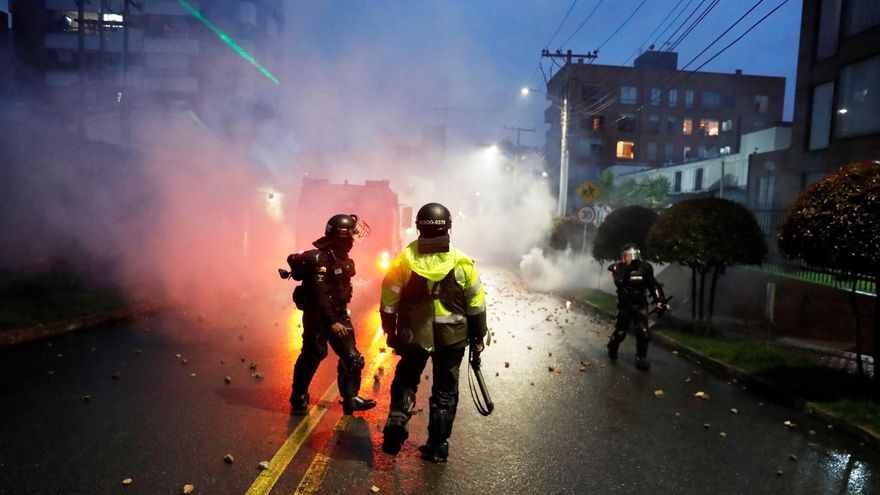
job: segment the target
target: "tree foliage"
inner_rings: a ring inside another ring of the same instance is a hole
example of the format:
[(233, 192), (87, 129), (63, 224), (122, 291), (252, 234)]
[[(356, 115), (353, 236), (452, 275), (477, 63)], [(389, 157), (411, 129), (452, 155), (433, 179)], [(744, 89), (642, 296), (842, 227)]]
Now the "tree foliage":
[[(714, 305), (714, 297), (717, 280), (723, 275), (728, 266), (747, 264), (760, 264), (766, 257), (768, 248), (763, 234), (751, 212), (741, 205), (732, 201), (716, 198), (698, 198), (684, 201), (672, 206), (659, 217), (648, 233), (647, 247), (652, 259), (665, 262), (677, 262), (692, 269), (692, 317), (698, 321), (703, 322), (705, 278), (708, 273), (712, 276), (708, 316), (711, 321)], [(699, 274), (699, 301), (697, 301), (697, 278)]]
[[(569, 247), (575, 250), (585, 249), (584, 242), (584, 231), (585, 225), (576, 216), (557, 217), (554, 221), (554, 224), (550, 234), (549, 245), (554, 249), (563, 251)], [(596, 227), (591, 224), (586, 226), (587, 230), (587, 237), (586, 242), (590, 243), (596, 231)]]
[(880, 161), (861, 161), (839, 169), (809, 187), (802, 193), (789, 210), (779, 232), (779, 247), (787, 255), (815, 266), (865, 274), (874, 274), (880, 272)]
[(645, 258), (649, 256), (646, 244), (648, 232), (658, 217), (657, 213), (647, 207), (634, 205), (621, 208), (610, 213), (598, 229), (592, 248), (593, 257), (600, 261), (614, 260), (618, 258), (622, 246), (629, 242), (636, 243), (642, 250), (642, 254)]

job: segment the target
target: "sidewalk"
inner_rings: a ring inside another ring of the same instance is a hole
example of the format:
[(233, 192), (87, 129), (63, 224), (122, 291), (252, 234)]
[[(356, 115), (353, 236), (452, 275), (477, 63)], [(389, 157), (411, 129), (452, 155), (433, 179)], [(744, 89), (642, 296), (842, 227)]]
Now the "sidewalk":
[[(880, 449), (880, 433), (851, 422), (835, 414), (820, 404), (812, 402), (790, 392), (771, 380), (712, 358), (660, 332), (652, 332), (652, 341), (657, 344), (680, 355), (688, 357), (719, 375), (736, 380), (754, 392), (787, 406), (800, 410), (861, 440), (875, 448)], [(748, 331), (749, 325), (737, 327), (734, 321), (727, 321), (722, 324), (722, 333), (765, 342), (771, 345), (810, 354), (823, 366), (855, 373), (855, 355), (835, 347), (818, 345), (814, 342), (785, 338), (767, 338)], [(572, 302), (583, 309), (613, 320), (617, 315), (584, 299), (572, 297)], [(873, 372), (873, 360), (862, 356), (866, 372), (871, 376)]]

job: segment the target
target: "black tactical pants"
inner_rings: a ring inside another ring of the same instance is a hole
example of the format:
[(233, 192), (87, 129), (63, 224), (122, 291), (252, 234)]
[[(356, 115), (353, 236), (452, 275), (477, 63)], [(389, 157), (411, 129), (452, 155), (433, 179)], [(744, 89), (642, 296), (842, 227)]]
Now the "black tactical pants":
[(350, 328), (347, 336), (341, 337), (330, 328), (331, 323), (322, 320), (320, 315), (312, 311), (304, 311), (303, 316), (303, 346), (294, 367), (292, 388), (293, 396), (299, 396), (308, 392), (309, 385), (320, 363), (328, 354), (327, 343), (339, 357), (337, 367), (338, 379), (338, 388), (342, 397), (347, 398), (357, 396), (361, 382), (361, 372), (364, 366), (364, 359), (357, 349), (352, 323), (347, 319), (342, 323)]
[[(429, 435), (428, 443), (438, 445), (450, 437), (457, 407), (459, 371), (466, 347), (456, 349), (437, 349), (432, 356), (433, 378), (432, 394), (430, 398)], [(391, 399), (389, 419), (404, 425), (408, 422), (411, 416), (416, 394), (422, 373), (430, 356), (423, 352), (408, 352), (403, 354), (397, 365), (394, 379), (391, 385)]]
[(630, 329), (634, 330), (636, 341), (636, 356), (642, 358), (646, 358), (650, 337), (650, 333), (648, 327), (648, 318), (646, 312), (640, 309), (624, 306), (619, 307), (615, 326), (615, 330), (612, 334), (609, 345), (616, 350), (620, 344), (626, 338), (627, 334)]

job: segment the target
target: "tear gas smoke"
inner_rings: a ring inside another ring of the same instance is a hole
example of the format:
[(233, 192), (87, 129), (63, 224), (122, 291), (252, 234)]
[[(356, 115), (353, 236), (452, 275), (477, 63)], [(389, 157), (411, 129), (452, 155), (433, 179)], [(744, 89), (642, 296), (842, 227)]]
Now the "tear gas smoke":
[(564, 252), (558, 252), (550, 251), (546, 253), (543, 249), (535, 247), (530, 250), (528, 254), (524, 255), (519, 265), (523, 279), (529, 289), (539, 291), (552, 291), (580, 289), (586, 287), (605, 290), (611, 290), (610, 277), (604, 265), (598, 262), (590, 255), (574, 253), (569, 249)]

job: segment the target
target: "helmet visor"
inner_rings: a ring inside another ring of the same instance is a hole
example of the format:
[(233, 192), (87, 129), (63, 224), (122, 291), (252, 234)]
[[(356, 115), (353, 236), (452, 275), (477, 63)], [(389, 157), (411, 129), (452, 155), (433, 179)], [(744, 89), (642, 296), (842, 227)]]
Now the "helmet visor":
[(628, 248), (621, 253), (621, 258), (624, 264), (629, 264), (636, 260), (640, 260), (640, 250), (636, 248)]
[(355, 240), (362, 240), (370, 236), (371, 230), (370, 226), (356, 215), (354, 214), (349, 215), (355, 220), (355, 226), (351, 229), (350, 236)]

